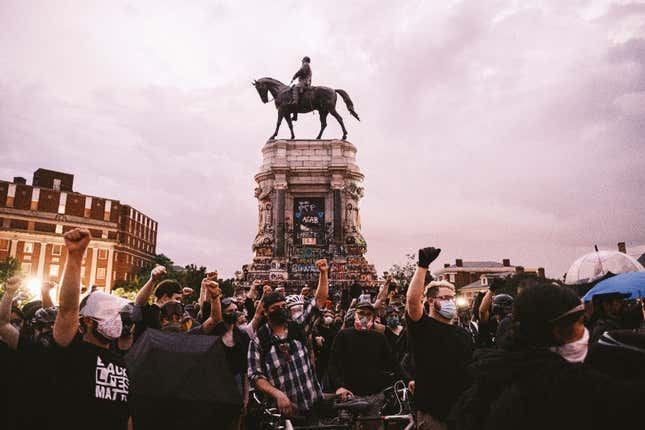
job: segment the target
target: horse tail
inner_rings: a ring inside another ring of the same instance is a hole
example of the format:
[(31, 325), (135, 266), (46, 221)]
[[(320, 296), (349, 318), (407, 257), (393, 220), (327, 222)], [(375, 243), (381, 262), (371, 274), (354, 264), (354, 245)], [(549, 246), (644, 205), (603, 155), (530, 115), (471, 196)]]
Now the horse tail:
[(352, 101), (350, 97), (347, 92), (341, 89), (335, 89), (335, 92), (339, 94), (342, 98), (345, 103), (350, 114), (360, 121), (360, 119), (358, 115), (354, 110), (354, 106)]

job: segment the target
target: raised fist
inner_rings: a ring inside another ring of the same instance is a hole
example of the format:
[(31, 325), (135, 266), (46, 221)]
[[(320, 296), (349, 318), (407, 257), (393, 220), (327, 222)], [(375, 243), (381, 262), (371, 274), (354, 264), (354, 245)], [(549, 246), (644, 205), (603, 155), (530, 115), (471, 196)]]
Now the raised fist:
[(5, 290), (7, 294), (15, 294), (15, 293), (20, 287), (22, 283), (22, 279), (18, 276), (12, 276), (6, 281), (5, 286)]
[(214, 271), (206, 273), (206, 279), (211, 280), (217, 280), (218, 276), (218, 272), (219, 271), (215, 270)]
[(161, 265), (156, 265), (152, 270), (150, 276), (154, 281), (158, 281), (164, 277), (167, 273), (167, 271), (165, 267)]
[(194, 291), (192, 288), (188, 287), (184, 287), (182, 290), (182, 295), (187, 296), (191, 295)]
[(91, 239), (91, 235), (88, 229), (75, 228), (67, 232), (63, 235), (65, 241), (65, 245), (70, 255), (81, 256), (83, 255)]
[(441, 248), (427, 247), (425, 248), (419, 249), (418, 254), (418, 261), (417, 265), (419, 267), (427, 269), (432, 262), (437, 258), (441, 251)]
[(222, 294), (221, 290), (218, 283), (214, 281), (208, 280), (205, 283), (208, 292), (212, 298), (212, 299), (216, 299), (220, 297)]
[(317, 268), (320, 272), (327, 272), (328, 270), (328, 263), (326, 259), (320, 259), (316, 261), (315, 264)]

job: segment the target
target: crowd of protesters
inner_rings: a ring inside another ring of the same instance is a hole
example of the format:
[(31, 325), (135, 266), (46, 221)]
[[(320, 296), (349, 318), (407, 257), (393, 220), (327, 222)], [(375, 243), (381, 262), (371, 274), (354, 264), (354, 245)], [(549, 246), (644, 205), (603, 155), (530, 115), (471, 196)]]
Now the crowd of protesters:
[[(133, 302), (100, 291), (81, 296), (81, 269), (83, 256), (91, 238), (88, 230), (76, 229), (64, 234), (68, 256), (57, 307), (50, 300), (51, 283), (43, 283), (41, 300), (16, 307), (13, 300), (22, 282), (18, 276), (8, 279), (0, 305), (0, 409), (2, 429), (95, 429), (156, 428), (179, 425), (220, 429), (254, 429), (257, 423), (246, 417), (253, 391), (286, 416), (300, 416), (308, 425), (318, 422), (323, 393), (334, 393), (341, 402), (356, 396), (370, 400), (370, 415), (378, 414), (383, 401), (383, 390), (402, 379), (414, 397), (417, 429), (623, 428), (644, 422), (638, 405), (645, 396), (645, 341), (642, 304), (617, 294), (598, 297), (591, 312), (571, 288), (537, 280), (511, 294), (498, 293), (499, 281), (467, 307), (457, 307), (455, 286), (445, 281), (427, 282), (429, 266), (441, 252), (433, 247), (419, 249), (417, 269), (405, 292), (388, 276), (375, 298), (354, 285), (339, 301), (330, 300), (327, 260), (317, 260), (318, 285), (287, 296), (282, 289), (259, 283), (225, 298), (213, 271), (203, 279), (198, 303), (183, 303), (190, 292), (175, 280), (167, 279), (164, 266), (155, 267)], [(195, 391), (222, 390), (227, 383), (231, 388), (227, 395), (240, 401), (224, 408), (186, 395), (183, 402), (168, 401), (161, 391), (149, 403), (132, 406), (142, 385), (132, 384), (132, 369), (136, 366), (163, 370), (160, 374), (150, 371), (145, 377), (153, 387), (173, 386), (165, 381), (193, 381)], [(202, 378), (186, 370), (183, 362), (201, 359), (184, 351), (203, 350), (217, 344), (219, 361), (200, 364), (205, 373)], [(144, 343), (162, 351), (149, 365), (137, 366), (142, 353), (134, 353)], [(205, 377), (213, 367), (219, 379)]]

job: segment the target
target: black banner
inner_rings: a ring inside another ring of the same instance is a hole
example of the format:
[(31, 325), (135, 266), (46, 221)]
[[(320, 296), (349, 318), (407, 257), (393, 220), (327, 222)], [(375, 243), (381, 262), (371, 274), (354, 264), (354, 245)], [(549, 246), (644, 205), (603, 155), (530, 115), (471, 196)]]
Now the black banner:
[(296, 198), (294, 201), (294, 241), (297, 246), (321, 246), (325, 245), (325, 203), (323, 198)]

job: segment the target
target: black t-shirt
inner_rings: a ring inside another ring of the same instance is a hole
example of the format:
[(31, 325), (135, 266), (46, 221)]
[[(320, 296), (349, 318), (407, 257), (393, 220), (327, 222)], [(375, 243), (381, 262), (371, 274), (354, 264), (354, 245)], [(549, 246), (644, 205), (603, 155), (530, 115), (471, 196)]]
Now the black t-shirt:
[(122, 358), (110, 350), (98, 347), (82, 340), (75, 340), (66, 348), (55, 347), (53, 362), (55, 363), (54, 378), (55, 389), (53, 399), (57, 413), (51, 417), (52, 427), (71, 430), (78, 429), (102, 429), (109, 430), (127, 429), (128, 418), (130, 414), (128, 405), (129, 391), (129, 380), (125, 362)]
[[(248, 367), (248, 360), (247, 358), (250, 339), (247, 333), (236, 327), (234, 329), (233, 336), (235, 345), (231, 348), (224, 344), (224, 348), (228, 363), (229, 369), (233, 375), (245, 375)], [(227, 330), (226, 324), (221, 320), (214, 328), (212, 334), (216, 336), (223, 336)]]
[(460, 327), (442, 323), (424, 314), (420, 320), (415, 322), (406, 315), (408, 334), (408, 340), (415, 365), (415, 404), (419, 410), (429, 414), (436, 419), (444, 421), (451, 407), (468, 384), (466, 366), (472, 360), (473, 347), (471, 337)]
[(358, 331), (354, 328), (347, 328), (339, 332), (335, 338), (332, 348), (330, 362), (330, 375), (335, 388), (343, 387), (349, 390), (354, 394), (360, 396), (376, 394), (394, 382), (393, 372), (397, 378), (401, 376), (400, 366), (391, 350), (384, 335), (371, 330), (365, 331)]

